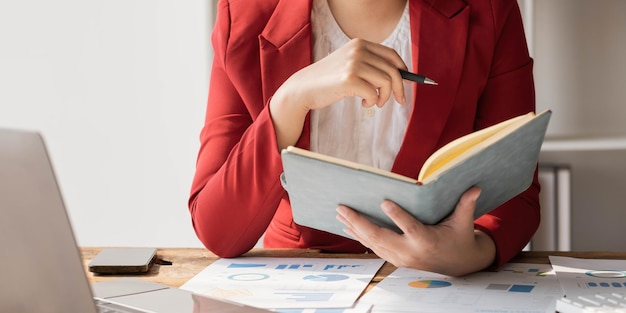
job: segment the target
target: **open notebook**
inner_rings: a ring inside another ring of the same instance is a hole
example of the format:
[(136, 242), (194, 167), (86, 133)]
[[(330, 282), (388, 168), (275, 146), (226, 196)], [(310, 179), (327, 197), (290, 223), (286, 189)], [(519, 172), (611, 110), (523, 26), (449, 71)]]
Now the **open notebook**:
[(376, 224), (401, 232), (396, 224), (379, 207), (385, 199), (392, 200), (425, 224), (437, 224), (453, 211), (462, 194), (474, 185), (481, 188), (481, 194), (476, 203), (475, 218), (487, 213), (527, 189), (533, 181), (540, 151), (552, 112), (548, 110), (538, 114), (530, 113), (518, 116), (459, 138), (439, 149), (426, 160), (417, 178), (407, 176), (293, 147), (282, 150), (283, 172), (281, 182), (289, 194), (294, 221), (300, 225), (314, 228), (342, 236), (350, 237), (342, 230), (346, 227), (336, 219), (336, 207), (343, 204), (359, 212)]
[(122, 312), (268, 312), (263, 310), (196, 295), (188, 291), (137, 279), (117, 279), (93, 285), (97, 300), (95, 300), (87, 278), (53, 169), (42, 138), (38, 133), (0, 128), (0, 245), (3, 255), (0, 270), (0, 312), (98, 312), (96, 305), (123, 308)]

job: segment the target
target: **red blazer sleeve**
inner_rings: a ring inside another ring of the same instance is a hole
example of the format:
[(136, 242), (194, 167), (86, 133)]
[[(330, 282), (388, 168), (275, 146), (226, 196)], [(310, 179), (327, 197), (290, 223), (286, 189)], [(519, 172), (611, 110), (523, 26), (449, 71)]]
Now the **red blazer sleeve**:
[[(253, 59), (255, 54), (232, 52), (231, 27), (229, 1), (220, 1), (212, 38), (214, 53), (205, 124), (200, 136), (201, 145), (197, 159), (196, 172), (192, 185), (189, 205), (194, 229), (198, 237), (207, 249), (222, 257), (231, 257), (239, 255), (251, 249), (262, 235), (273, 216), (279, 203), (285, 192), (280, 183), (279, 177), (282, 171), (282, 165), (269, 112), (261, 97), (248, 97), (245, 102), (242, 97), (251, 94), (260, 93), (260, 83), (254, 83), (254, 77), (248, 80), (252, 82), (247, 85), (240, 82), (233, 82), (225, 56)], [(256, 75), (254, 67), (250, 67), (251, 75)], [(256, 40), (256, 38), (243, 38), (240, 40)]]
[[(475, 127), (479, 129), (513, 116), (526, 113), (535, 110), (535, 98), (532, 68), (533, 62), (529, 56), (519, 9), (514, 1), (491, 1), (494, 8), (494, 17), (496, 44), (489, 78), (479, 101)], [(497, 247), (496, 266), (504, 264), (522, 250), (532, 237), (540, 223), (539, 185), (536, 171), (533, 183), (527, 190), (511, 200), (475, 221), (475, 227), (490, 235)]]

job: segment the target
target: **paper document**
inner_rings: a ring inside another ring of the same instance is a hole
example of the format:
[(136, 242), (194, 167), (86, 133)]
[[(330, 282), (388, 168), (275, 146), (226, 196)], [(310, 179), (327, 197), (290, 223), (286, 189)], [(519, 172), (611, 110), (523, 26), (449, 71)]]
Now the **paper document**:
[(583, 259), (568, 257), (550, 256), (550, 261), (552, 264), (558, 279), (565, 294), (569, 296), (586, 295), (598, 293), (617, 292), (624, 293), (626, 290), (626, 260), (587, 259)]
[(379, 283), (359, 300), (359, 304), (372, 304), (371, 312), (494, 312), (502, 313), (515, 312), (535, 313), (544, 312), (555, 313), (555, 301), (563, 295), (557, 279), (549, 264), (538, 264), (510, 263), (505, 265), (498, 272), (479, 272), (462, 277), (452, 277), (424, 271), (403, 268), (399, 268)]
[(214, 297), (223, 298), (236, 302), (268, 309), (307, 308), (351, 308), (357, 299), (383, 264), (385, 260), (379, 259), (306, 258), (239, 257), (241, 258), (219, 259), (184, 284), (181, 288), (197, 293)]

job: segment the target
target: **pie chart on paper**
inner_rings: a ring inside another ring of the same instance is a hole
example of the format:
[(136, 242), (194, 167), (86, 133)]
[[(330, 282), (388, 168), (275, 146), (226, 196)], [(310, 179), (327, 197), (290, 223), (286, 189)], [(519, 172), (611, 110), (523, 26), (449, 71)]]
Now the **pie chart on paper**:
[(407, 284), (411, 287), (416, 288), (441, 288), (448, 287), (452, 285), (450, 282), (441, 280), (417, 280), (419, 281), (414, 281)]

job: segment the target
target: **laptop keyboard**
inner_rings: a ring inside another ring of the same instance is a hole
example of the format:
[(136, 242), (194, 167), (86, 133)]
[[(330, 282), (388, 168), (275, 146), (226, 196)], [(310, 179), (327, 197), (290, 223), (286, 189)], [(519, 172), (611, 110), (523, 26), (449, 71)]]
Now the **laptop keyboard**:
[(121, 305), (105, 301), (99, 299), (95, 299), (95, 303), (99, 313), (145, 313), (145, 311), (135, 309), (126, 307)]
[(562, 313), (597, 312), (626, 313), (626, 294), (620, 293), (601, 293), (593, 295), (585, 295), (570, 297), (564, 297), (557, 300), (556, 307), (557, 311)]

